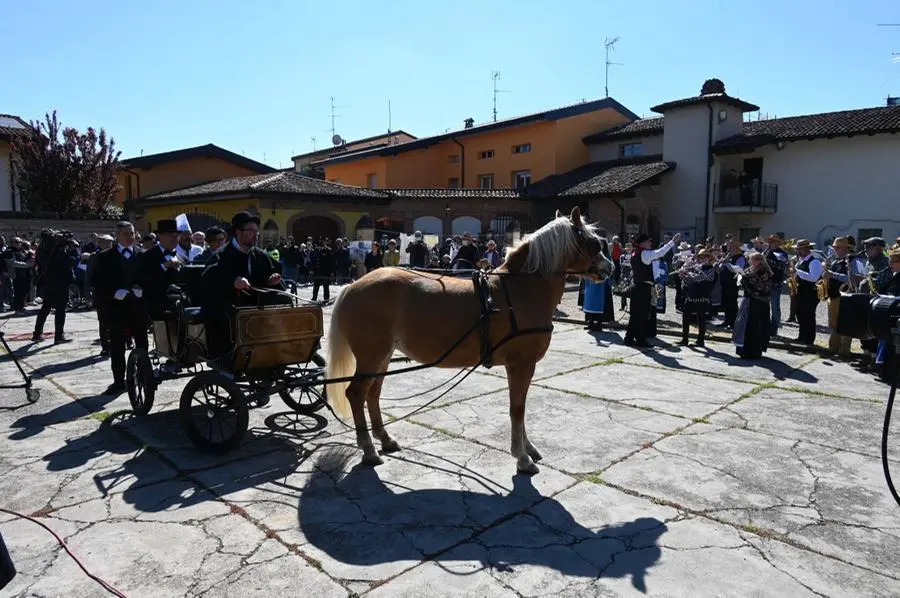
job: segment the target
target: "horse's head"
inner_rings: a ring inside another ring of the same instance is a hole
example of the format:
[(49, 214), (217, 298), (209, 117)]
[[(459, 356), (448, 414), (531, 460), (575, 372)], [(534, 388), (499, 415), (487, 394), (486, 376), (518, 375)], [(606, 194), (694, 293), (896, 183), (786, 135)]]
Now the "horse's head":
[[(603, 282), (611, 276), (613, 271), (613, 262), (607, 257), (608, 247), (604, 238), (600, 236), (595, 226), (585, 223), (582, 218), (580, 210), (576, 205), (572, 210), (568, 218), (576, 241), (577, 250), (573, 254), (567, 266), (567, 271), (590, 279), (597, 282)], [(562, 218), (561, 213), (557, 211), (557, 218)]]

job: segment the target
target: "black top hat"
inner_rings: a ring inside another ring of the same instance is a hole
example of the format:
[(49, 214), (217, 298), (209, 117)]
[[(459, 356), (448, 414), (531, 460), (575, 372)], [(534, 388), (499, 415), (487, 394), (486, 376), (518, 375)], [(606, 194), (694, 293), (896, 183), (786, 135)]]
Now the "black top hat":
[(635, 244), (639, 244), (648, 241), (652, 239), (649, 235), (644, 233), (645, 234), (640, 234), (636, 237), (635, 242)]
[(173, 219), (158, 220), (156, 234), (170, 233), (177, 233), (178, 229), (176, 221)]
[(232, 221), (232, 226), (235, 230), (243, 228), (247, 224), (251, 222), (256, 223), (258, 227), (260, 224), (260, 218), (252, 215), (248, 211), (244, 211), (238, 213), (233, 216)]

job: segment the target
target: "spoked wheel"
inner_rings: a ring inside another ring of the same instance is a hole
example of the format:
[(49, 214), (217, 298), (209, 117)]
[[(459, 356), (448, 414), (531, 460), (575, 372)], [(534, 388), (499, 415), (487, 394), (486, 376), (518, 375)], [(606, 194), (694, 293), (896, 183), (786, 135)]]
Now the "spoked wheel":
[(145, 349), (134, 348), (129, 355), (126, 367), (126, 387), (130, 402), (134, 413), (140, 416), (147, 415), (154, 404), (156, 385), (148, 353)]
[(312, 414), (323, 408), (326, 403), (326, 387), (324, 383), (325, 377), (324, 367), (326, 366), (326, 360), (316, 351), (308, 363), (293, 370), (299, 375), (309, 379), (309, 383), (301, 385), (290, 390), (280, 390), (279, 394), (284, 403), (296, 412), (302, 414)]
[(247, 431), (249, 420), (249, 411), (240, 388), (233, 380), (216, 371), (207, 371), (199, 374), (190, 380), (185, 387), (181, 396), (179, 413), (186, 433), (197, 448), (202, 451), (218, 454), (223, 454), (239, 445)]

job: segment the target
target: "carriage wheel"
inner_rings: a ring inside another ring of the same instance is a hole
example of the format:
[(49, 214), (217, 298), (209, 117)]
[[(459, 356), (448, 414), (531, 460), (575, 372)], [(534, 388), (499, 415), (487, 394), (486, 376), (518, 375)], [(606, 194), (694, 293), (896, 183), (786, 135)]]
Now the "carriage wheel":
[(223, 454), (239, 445), (248, 429), (249, 419), (249, 411), (241, 389), (233, 380), (215, 371), (205, 371), (192, 378), (185, 387), (181, 395), (179, 412), (186, 434), (199, 450), (217, 454)]
[(326, 401), (325, 371), (326, 361), (317, 351), (308, 363), (299, 369), (301, 375), (310, 377), (315, 381), (311, 384), (307, 384), (288, 390), (280, 390), (279, 394), (284, 403), (296, 412), (302, 414), (312, 414), (325, 407)]
[(148, 415), (153, 405), (155, 397), (155, 382), (149, 356), (146, 350), (136, 348), (130, 352), (126, 367), (126, 387), (130, 402), (134, 413), (141, 416)]

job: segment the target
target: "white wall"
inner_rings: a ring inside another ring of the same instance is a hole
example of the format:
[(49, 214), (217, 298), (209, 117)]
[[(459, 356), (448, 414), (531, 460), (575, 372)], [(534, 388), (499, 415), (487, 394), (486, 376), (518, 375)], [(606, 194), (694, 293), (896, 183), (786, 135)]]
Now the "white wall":
[(763, 157), (763, 182), (778, 184), (778, 212), (765, 217), (717, 216), (718, 223), (759, 222), (763, 232), (783, 232), (790, 238), (806, 238), (820, 245), (832, 237), (850, 234), (857, 236), (860, 228), (882, 228), (884, 238), (891, 240), (900, 235), (900, 135), (879, 135), (791, 142), (781, 152), (771, 145), (745, 157)]
[(643, 155), (659, 154), (663, 153), (663, 135), (656, 135), (654, 136), (617, 140), (600, 144), (593, 144), (589, 146), (590, 156), (591, 161), (606, 161), (619, 159), (619, 149), (622, 144), (639, 143), (643, 143)]
[[(662, 229), (686, 230), (693, 229), (700, 219), (704, 217), (706, 201), (709, 122), (709, 112), (706, 104), (677, 108), (666, 111), (664, 124), (663, 149), (663, 160), (676, 162), (676, 168), (661, 178), (662, 201), (661, 210), (661, 225)], [(697, 235), (702, 235), (702, 230), (695, 231)]]
[(10, 149), (8, 145), (0, 145), (0, 211), (11, 211), (15, 209), (15, 204), (13, 198), (13, 187), (11, 183)]

